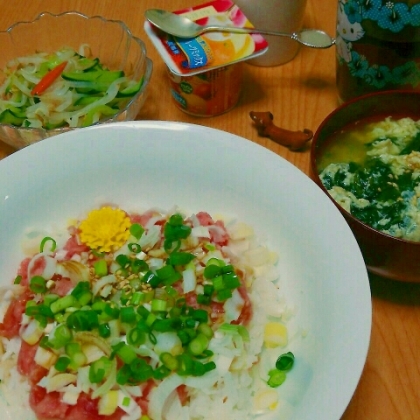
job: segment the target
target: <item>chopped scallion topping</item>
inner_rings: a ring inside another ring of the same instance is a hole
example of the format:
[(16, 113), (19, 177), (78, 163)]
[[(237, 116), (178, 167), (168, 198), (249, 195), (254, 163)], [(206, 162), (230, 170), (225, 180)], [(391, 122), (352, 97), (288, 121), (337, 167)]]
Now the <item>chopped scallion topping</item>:
[(141, 246), (139, 244), (135, 243), (132, 243), (128, 244), (128, 247), (130, 251), (136, 254), (140, 253), (141, 251)]
[(44, 252), (45, 245), (49, 242), (51, 242), (50, 250), (48, 251), (53, 252), (54, 252), (57, 246), (57, 244), (55, 240), (53, 238), (49, 237), (44, 237), (41, 242), (40, 245), (40, 251), (41, 253)]
[(287, 371), (291, 370), (294, 364), (294, 356), (292, 352), (288, 352), (279, 356), (277, 360), (275, 365), (277, 369), (283, 371)]
[(137, 223), (135, 223), (131, 225), (129, 230), (131, 235), (135, 237), (138, 241), (139, 240), (144, 232), (144, 228), (139, 224)]
[(277, 369), (273, 369), (269, 371), (269, 378), (267, 382), (267, 384), (271, 387), (277, 387), (281, 385), (286, 379), (286, 373)]
[(46, 281), (42, 276), (35, 276), (33, 277), (32, 277), (29, 283), (29, 287), (32, 292), (41, 294), (47, 292)]
[(69, 366), (71, 362), (70, 358), (69, 358), (65, 356), (60, 356), (54, 366), (57, 371), (62, 372), (66, 371), (67, 367)]
[(104, 259), (100, 259), (100, 260), (94, 262), (93, 267), (94, 267), (95, 275), (99, 277), (102, 277), (108, 274), (108, 269), (106, 261)]

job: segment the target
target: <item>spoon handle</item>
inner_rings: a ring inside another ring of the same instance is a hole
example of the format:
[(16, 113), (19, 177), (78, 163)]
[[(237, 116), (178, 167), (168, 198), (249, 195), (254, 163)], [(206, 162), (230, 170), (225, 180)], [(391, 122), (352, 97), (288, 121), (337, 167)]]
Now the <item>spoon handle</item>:
[(257, 28), (236, 27), (211, 25), (202, 26), (202, 32), (225, 32), (243, 34), (252, 34), (259, 33), (265, 35), (269, 35), (282, 36), (292, 38), (298, 35), (295, 33), (291, 34), (287, 33), (283, 33), (275, 31), (257, 29)]
[(319, 30), (305, 29), (301, 31), (292, 33), (287, 33), (255, 28), (233, 27), (227, 26), (207, 25), (201, 27), (201, 32), (227, 32), (241, 34), (252, 34), (257, 33), (265, 35), (270, 35), (287, 37), (305, 46), (313, 48), (318, 48), (322, 49), (331, 47), (335, 42), (328, 34), (323, 31)]

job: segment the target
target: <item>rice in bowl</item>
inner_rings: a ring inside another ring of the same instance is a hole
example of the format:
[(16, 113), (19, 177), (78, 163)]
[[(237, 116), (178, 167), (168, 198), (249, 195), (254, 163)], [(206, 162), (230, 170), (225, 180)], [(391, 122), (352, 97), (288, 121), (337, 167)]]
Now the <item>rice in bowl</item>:
[[(110, 419), (180, 419), (253, 418), (258, 414), (281, 412), (279, 387), (286, 378), (294, 360), (287, 325), (294, 312), (282, 295), (276, 266), (277, 256), (259, 241), (251, 227), (240, 222), (217, 220), (204, 211), (187, 217), (178, 208), (166, 213), (155, 209), (137, 214), (128, 214), (118, 207), (106, 206), (94, 210), (80, 220), (72, 220), (64, 231), (44, 233), (29, 232), (24, 244), (27, 255), (13, 284), (2, 288), (2, 352), (0, 365), (1, 395), (8, 403), (12, 417), (29, 419), (39, 418), (64, 419), (90, 418), (86, 407), (93, 402), (95, 413)], [(23, 358), (27, 350), (33, 351), (35, 362), (24, 362)], [(22, 310), (12, 310), (20, 299)], [(19, 323), (9, 323), (17, 315)], [(51, 411), (52, 399), (56, 412)]]

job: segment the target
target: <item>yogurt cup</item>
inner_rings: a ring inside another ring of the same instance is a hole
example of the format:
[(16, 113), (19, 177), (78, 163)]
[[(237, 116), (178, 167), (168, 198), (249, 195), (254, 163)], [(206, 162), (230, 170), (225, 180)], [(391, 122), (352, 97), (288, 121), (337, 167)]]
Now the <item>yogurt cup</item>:
[(189, 76), (181, 76), (167, 67), (167, 73), (169, 78), (171, 97), (176, 107), (190, 115), (201, 117), (210, 117), (222, 114), (233, 108), (237, 103), (240, 97), (243, 71), (242, 64), (238, 63), (227, 66), (221, 67), (201, 73)]
[[(150, 22), (145, 21), (144, 29), (166, 64), (170, 83), (170, 88), (173, 101), (178, 108), (191, 115), (202, 117), (210, 117), (227, 112), (237, 104), (240, 96), (242, 81), (242, 62), (265, 54), (268, 49), (268, 43), (262, 35), (221, 32), (208, 32), (194, 38), (181, 39), (166, 33), (153, 26)], [(216, 25), (240, 27), (254, 27), (239, 7), (231, 0), (213, 0), (209, 2), (173, 12), (183, 16), (203, 25)]]
[[(145, 21), (144, 28), (151, 41), (172, 73), (182, 76), (191, 76), (248, 60), (266, 53), (268, 49), (268, 43), (261, 34), (248, 34), (221, 32), (208, 32), (193, 38), (178, 38), (164, 32), (155, 27), (150, 22)], [(173, 12), (203, 25), (215, 25), (240, 27), (254, 27), (239, 7), (231, 0), (212, 0), (214, 1)]]

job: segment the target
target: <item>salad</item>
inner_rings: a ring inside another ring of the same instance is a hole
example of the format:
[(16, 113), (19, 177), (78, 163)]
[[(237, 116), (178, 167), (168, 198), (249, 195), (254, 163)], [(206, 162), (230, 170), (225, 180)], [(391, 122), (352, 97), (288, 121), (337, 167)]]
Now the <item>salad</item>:
[(279, 408), (279, 393), (276, 388), (284, 382), (294, 363), (294, 354), (288, 350), (287, 321), (293, 313), (280, 295), (277, 284), (276, 255), (258, 242), (251, 227), (236, 221), (225, 223), (202, 211), (187, 217), (178, 209), (167, 213), (152, 209), (142, 213), (129, 213), (118, 207), (105, 206), (90, 211), (82, 220), (72, 220), (64, 231), (51, 232), (51, 236), (31, 237), (23, 243), (28, 255), (21, 263), (13, 283), (2, 288), (0, 312), (0, 394), (10, 406), (20, 406), (26, 420), (80, 420), (134, 420), (238, 418), (247, 419)]
[(28, 56), (16, 58), (10, 62), (2, 72), (0, 91), (0, 123), (18, 126), (51, 129), (65, 126), (72, 127), (83, 127), (91, 125), (104, 118), (108, 118), (118, 113), (140, 90), (143, 80), (134, 80), (122, 71), (107, 69), (98, 58), (91, 58), (89, 45), (82, 45), (77, 52), (67, 47), (53, 53), (41, 52)]

